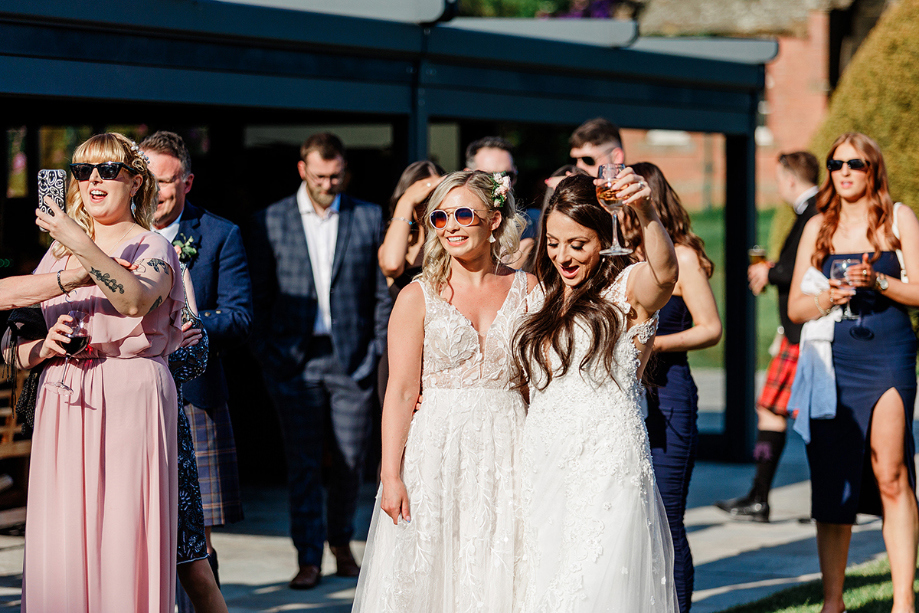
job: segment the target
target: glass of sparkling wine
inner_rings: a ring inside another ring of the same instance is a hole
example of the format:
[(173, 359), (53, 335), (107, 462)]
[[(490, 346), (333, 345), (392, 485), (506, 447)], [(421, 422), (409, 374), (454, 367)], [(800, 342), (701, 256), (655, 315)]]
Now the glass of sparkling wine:
[[(860, 260), (856, 259), (841, 259), (832, 261), (831, 268), (830, 278), (841, 281), (840, 289), (845, 289), (850, 290), (853, 297), (856, 289), (848, 283), (848, 271), (849, 267), (860, 264)], [(851, 300), (846, 303), (843, 315), (843, 319), (857, 319), (851, 309)]]
[(611, 247), (600, 251), (600, 255), (609, 256), (626, 255), (632, 253), (632, 249), (621, 246), (618, 239), (618, 223), (617, 215), (624, 203), (619, 199), (613, 186), (619, 173), (625, 168), (625, 164), (604, 164), (599, 167), (598, 177), (603, 183), (596, 185), (597, 200), (611, 213), (613, 234)]
[(89, 328), (89, 314), (82, 311), (71, 311), (67, 314), (72, 318), (71, 322), (67, 324), (72, 330), (71, 334), (66, 335), (69, 340), (61, 344), (66, 353), (64, 367), (60, 382), (48, 382), (45, 384), (50, 390), (62, 395), (69, 395), (74, 391), (64, 383), (67, 370), (69, 365), (69, 361), (71, 357), (78, 354), (83, 351), (88, 347), (90, 339)]

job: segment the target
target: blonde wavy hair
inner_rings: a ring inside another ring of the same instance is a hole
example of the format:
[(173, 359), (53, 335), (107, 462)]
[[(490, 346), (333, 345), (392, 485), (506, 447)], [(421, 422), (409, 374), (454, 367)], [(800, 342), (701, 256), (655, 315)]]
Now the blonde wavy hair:
[[(509, 191), (502, 205), (496, 206), (494, 200), (494, 192), (496, 185), (493, 174), (480, 171), (461, 171), (448, 174), (435, 189), (429, 199), (422, 223), (427, 223), (431, 213), (439, 208), (448, 194), (456, 188), (464, 188), (477, 198), (488, 212), (487, 219), (489, 223), (495, 213), (501, 214), (501, 222), (492, 234), (496, 240), (491, 245), (491, 257), (496, 266), (500, 264), (502, 257), (516, 253), (519, 249), (520, 235), (526, 223), (524, 217), (517, 212), (513, 193)], [(439, 291), (449, 279), (451, 259), (434, 230), (427, 233), (424, 250), (423, 269), (419, 277)]]
[[(72, 158), (72, 163), (86, 163), (121, 162), (137, 170), (143, 181), (134, 198), (135, 209), (132, 214), (136, 223), (146, 230), (150, 230), (157, 203), (158, 186), (154, 176), (148, 167), (146, 159), (136, 147), (135, 143), (120, 133), (112, 133), (95, 135), (77, 147)], [(91, 238), (95, 240), (94, 220), (86, 210), (79, 189), (79, 183), (72, 174), (67, 190), (67, 213)], [(59, 258), (70, 255), (70, 251), (60, 243), (55, 243), (52, 249), (53, 256)]]

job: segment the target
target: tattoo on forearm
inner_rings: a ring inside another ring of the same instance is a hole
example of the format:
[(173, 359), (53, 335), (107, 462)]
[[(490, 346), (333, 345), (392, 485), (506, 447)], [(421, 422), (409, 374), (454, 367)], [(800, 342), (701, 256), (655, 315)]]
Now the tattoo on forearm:
[(122, 284), (118, 283), (115, 279), (111, 277), (109, 273), (104, 273), (92, 267), (91, 266), (90, 274), (94, 276), (100, 283), (104, 285), (112, 292), (118, 292), (124, 295), (124, 289)]
[(168, 273), (168, 265), (165, 261), (161, 259), (154, 258), (147, 261), (151, 267), (156, 271), (154, 272), (161, 273), (161, 268)]
[(163, 297), (161, 296), (155, 300), (148, 312), (148, 315), (154, 311), (157, 307), (161, 305), (163, 301)]

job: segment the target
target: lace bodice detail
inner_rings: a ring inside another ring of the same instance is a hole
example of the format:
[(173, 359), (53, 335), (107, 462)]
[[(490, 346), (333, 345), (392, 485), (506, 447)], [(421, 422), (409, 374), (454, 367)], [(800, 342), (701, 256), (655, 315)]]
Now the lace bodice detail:
[(525, 312), (527, 287), (526, 273), (517, 271), (508, 294), (493, 323), (487, 332), (482, 344), (479, 339), (479, 335), (469, 320), (454, 306), (446, 301), (425, 281), (414, 281), (421, 285), (425, 298), (424, 340), (422, 366), (422, 389), (471, 387), (505, 389), (510, 388), (511, 343), (519, 317)]
[[(641, 384), (637, 374), (640, 364), (640, 352), (635, 343), (636, 338), (641, 344), (647, 344), (656, 331), (659, 316), (656, 312), (652, 317), (627, 329), (617, 340), (614, 352), (615, 360), (612, 373), (608, 374), (600, 361), (591, 362), (583, 371), (578, 368), (590, 346), (590, 331), (583, 322), (576, 322), (574, 327), (575, 333), (574, 353), (570, 370), (562, 377), (553, 375), (553, 387), (582, 388), (585, 382), (593, 394), (611, 394), (628, 404), (638, 403), (641, 396)], [(625, 268), (603, 295), (615, 305), (623, 326), (628, 326), (627, 315), (633, 309), (626, 296), (628, 278), (633, 269), (642, 263), (636, 263)], [(532, 292), (528, 302), (531, 311), (540, 309), (545, 296), (540, 286)], [(557, 355), (551, 355), (550, 365), (554, 368), (560, 368), (561, 362)], [(543, 387), (543, 381), (536, 381), (538, 387)]]
[[(524, 523), (524, 554), (517, 562), (516, 575), (522, 578), (516, 613), (596, 613), (615, 611), (634, 613), (674, 613), (678, 610), (672, 583), (672, 548), (666, 517), (655, 483), (646, 428), (640, 407), (641, 386), (637, 375), (641, 354), (635, 342), (648, 343), (656, 330), (658, 314), (622, 332), (615, 345), (612, 372), (608, 372), (599, 358), (579, 367), (590, 348), (591, 332), (585, 322), (575, 322), (573, 354), (569, 371), (560, 376), (560, 359), (554, 353), (549, 359), (554, 375), (548, 385), (538, 389), (542, 382), (534, 380), (521, 449), (521, 494)], [(627, 280), (637, 263), (624, 269), (603, 296), (617, 307), (617, 316), (625, 327), (632, 308), (627, 299)], [(529, 309), (539, 308), (543, 295), (533, 291)]]

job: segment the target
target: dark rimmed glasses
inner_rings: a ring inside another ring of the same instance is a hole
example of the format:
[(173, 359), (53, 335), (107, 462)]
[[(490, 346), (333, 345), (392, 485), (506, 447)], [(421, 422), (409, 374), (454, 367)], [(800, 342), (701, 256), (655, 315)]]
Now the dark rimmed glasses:
[[(467, 207), (458, 207), (451, 213), (457, 224), (464, 227), (470, 226), (476, 219), (475, 211), (484, 209), (474, 209)], [(450, 214), (443, 210), (435, 210), (429, 214), (429, 222), (432, 227), (436, 229), (441, 229), (445, 228), (449, 220)]]
[(831, 159), (827, 161), (827, 169), (831, 172), (840, 171), (845, 164), (852, 171), (862, 171), (867, 170), (869, 163), (865, 160), (856, 158), (847, 161), (835, 159)]
[(122, 162), (114, 162), (110, 161), (97, 164), (83, 163), (76, 163), (70, 164), (70, 168), (75, 178), (79, 181), (84, 181), (89, 180), (94, 169), (98, 170), (101, 179), (106, 180), (112, 180), (116, 178), (122, 168), (133, 174), (139, 174), (138, 170)]

